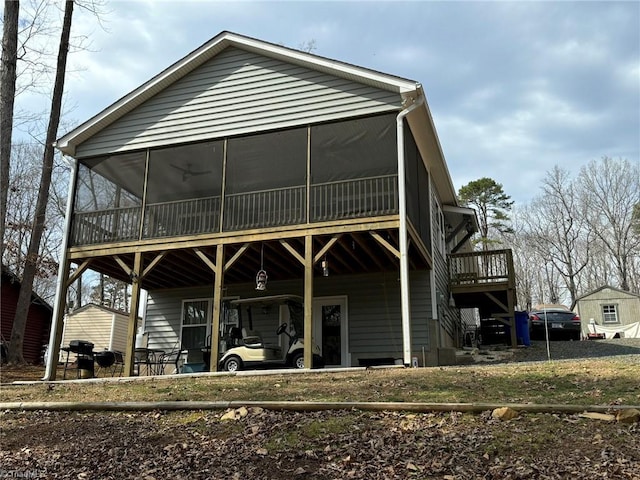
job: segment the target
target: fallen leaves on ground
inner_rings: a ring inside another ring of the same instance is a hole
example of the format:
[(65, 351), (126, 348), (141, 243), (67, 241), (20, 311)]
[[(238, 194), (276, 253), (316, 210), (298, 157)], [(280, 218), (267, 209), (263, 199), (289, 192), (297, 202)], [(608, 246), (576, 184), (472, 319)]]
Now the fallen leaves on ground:
[(590, 420), (576, 415), (526, 414), (509, 421), (494, 419), (489, 411), (479, 415), (451, 413), (406, 414), (395, 412), (363, 412), (352, 410), (328, 412), (284, 412), (250, 408), (243, 412), (233, 411), (233, 419), (222, 421), (225, 412), (74, 413), (8, 411), (0, 414), (0, 461), (3, 471), (21, 472), (34, 478), (59, 479), (234, 479), (390, 479), (433, 478), (454, 480), (479, 479), (640, 479), (640, 424), (622, 424)]

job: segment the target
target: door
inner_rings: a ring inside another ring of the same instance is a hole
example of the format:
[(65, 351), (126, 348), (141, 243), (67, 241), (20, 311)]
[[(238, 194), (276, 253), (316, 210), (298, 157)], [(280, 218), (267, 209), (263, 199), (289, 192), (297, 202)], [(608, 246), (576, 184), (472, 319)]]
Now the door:
[(350, 362), (348, 353), (347, 322), (347, 296), (341, 296), (339, 297), (324, 297), (314, 299), (313, 308), (313, 320), (314, 342), (320, 347), (322, 355), (327, 366), (349, 366)]
[(198, 363), (203, 362), (202, 350), (205, 346), (210, 334), (211, 319), (210, 321), (211, 303), (209, 299), (183, 300), (181, 332), (181, 337), (180, 339), (182, 348), (188, 351), (188, 357), (187, 361), (190, 363)]

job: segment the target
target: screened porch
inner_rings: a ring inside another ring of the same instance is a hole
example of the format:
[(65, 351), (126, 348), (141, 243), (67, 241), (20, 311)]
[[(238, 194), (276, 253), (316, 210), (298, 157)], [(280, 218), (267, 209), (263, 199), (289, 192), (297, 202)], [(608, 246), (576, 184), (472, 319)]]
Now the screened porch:
[[(358, 218), (397, 215), (399, 211), (395, 114), (377, 116), (253, 135), (130, 152), (81, 160), (78, 171), (71, 231), (71, 242), (74, 246), (220, 233), (336, 221)], [(407, 174), (406, 182), (410, 204), (409, 215), (420, 216), (420, 204), (429, 205), (426, 196), (428, 177), (410, 134), (406, 142)], [(429, 232), (425, 225), (425, 239)]]

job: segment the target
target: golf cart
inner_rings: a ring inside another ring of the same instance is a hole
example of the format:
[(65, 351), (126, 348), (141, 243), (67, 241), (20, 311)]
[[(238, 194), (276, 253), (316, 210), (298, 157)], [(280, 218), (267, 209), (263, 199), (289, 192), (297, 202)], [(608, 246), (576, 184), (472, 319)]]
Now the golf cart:
[[(272, 296), (233, 300), (223, 303), (221, 327), (220, 358), (218, 364), (219, 370), (236, 371), (248, 368), (275, 368), (279, 367), (304, 368), (304, 340), (298, 332), (303, 332), (303, 314), (302, 298), (294, 295), (278, 295)], [(275, 332), (275, 336), (263, 338), (258, 332), (253, 330), (255, 323), (266, 329), (271, 325), (280, 323)], [(324, 361), (320, 354), (320, 348), (313, 343), (313, 367), (318, 368), (324, 367)], [(209, 366), (210, 348), (204, 348), (203, 355), (206, 367)], [(275, 339), (278, 343), (267, 343)]]

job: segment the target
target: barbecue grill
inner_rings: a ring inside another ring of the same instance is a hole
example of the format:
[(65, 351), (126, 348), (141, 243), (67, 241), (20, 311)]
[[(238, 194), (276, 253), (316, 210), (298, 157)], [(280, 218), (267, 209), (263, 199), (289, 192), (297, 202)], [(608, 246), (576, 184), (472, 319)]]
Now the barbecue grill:
[(116, 358), (114, 352), (105, 350), (106, 351), (96, 352), (94, 353), (94, 357), (96, 362), (100, 368), (108, 368), (112, 366), (115, 362)]
[(88, 341), (82, 340), (71, 340), (68, 347), (63, 348), (62, 350), (67, 352), (67, 358), (65, 363), (64, 378), (66, 378), (66, 373), (68, 362), (69, 353), (76, 353), (77, 375), (78, 378), (92, 378), (94, 375), (94, 355), (93, 350), (94, 344)]
[(71, 340), (69, 344), (69, 350), (73, 353), (80, 355), (88, 355), (93, 356), (93, 350), (94, 344), (88, 341), (82, 340)]

